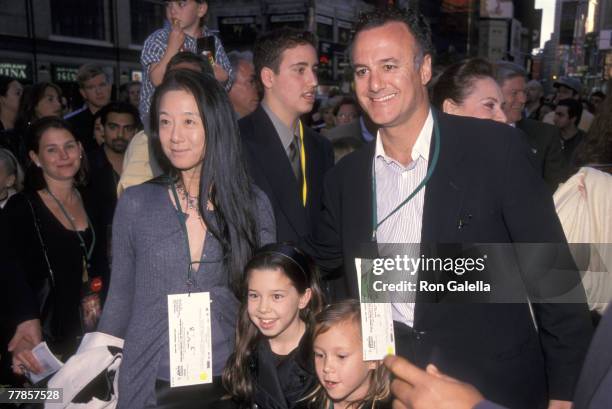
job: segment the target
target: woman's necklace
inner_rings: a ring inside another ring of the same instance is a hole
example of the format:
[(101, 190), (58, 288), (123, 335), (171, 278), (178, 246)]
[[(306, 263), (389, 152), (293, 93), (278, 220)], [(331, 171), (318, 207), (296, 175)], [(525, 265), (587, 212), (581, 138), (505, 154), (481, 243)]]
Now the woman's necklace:
[[(68, 210), (66, 206), (67, 203), (63, 203), (52, 193), (50, 189), (46, 188), (45, 189), (45, 190), (49, 195), (56, 203), (62, 212), (68, 219), (71, 224), (72, 224), (76, 221), (76, 217), (71, 214)], [(71, 196), (74, 195), (74, 190), (71, 191)]]
[[(195, 210), (198, 218), (201, 218), (200, 213), (198, 202), (198, 196), (193, 196), (184, 188), (183, 184), (177, 184), (176, 188), (178, 193), (185, 198), (186, 206), (187, 211), (191, 210)], [(186, 213), (187, 217), (189, 215)]]

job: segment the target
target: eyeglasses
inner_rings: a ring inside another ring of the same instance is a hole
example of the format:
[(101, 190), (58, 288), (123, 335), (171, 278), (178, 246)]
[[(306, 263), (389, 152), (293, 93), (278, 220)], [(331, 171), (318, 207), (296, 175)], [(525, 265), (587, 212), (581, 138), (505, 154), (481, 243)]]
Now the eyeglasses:
[(336, 116), (340, 119), (356, 119), (359, 115), (356, 113), (340, 113)]

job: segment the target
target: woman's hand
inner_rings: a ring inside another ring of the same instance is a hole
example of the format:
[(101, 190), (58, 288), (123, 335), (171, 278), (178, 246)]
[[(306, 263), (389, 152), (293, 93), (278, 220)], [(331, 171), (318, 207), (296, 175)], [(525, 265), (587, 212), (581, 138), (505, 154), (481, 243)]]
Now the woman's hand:
[(32, 349), (42, 341), (42, 333), (40, 319), (33, 319), (21, 323), (17, 326), (15, 334), (8, 345), (8, 351), (12, 353), (12, 366), (13, 372), (19, 375), (24, 375), (26, 371), (36, 373), (40, 373), (43, 369), (38, 361), (32, 353)]

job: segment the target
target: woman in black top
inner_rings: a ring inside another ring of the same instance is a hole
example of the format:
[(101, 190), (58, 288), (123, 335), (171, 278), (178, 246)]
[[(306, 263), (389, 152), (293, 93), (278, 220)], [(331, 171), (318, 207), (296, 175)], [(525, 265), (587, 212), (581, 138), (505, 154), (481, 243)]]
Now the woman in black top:
[(6, 205), (1, 230), (10, 237), (5, 249), (14, 266), (13, 274), (21, 275), (27, 284), (23, 294), (11, 294), (14, 303), (20, 303), (27, 299), (33, 305), (30, 310), (40, 312), (26, 317), (22, 316), (15, 335), (9, 346), (13, 353), (13, 369), (17, 374), (39, 369), (39, 365), (30, 350), (42, 339), (46, 341), (52, 351), (64, 360), (76, 350), (82, 330), (80, 308), (85, 279), (92, 279), (94, 272), (91, 267), (95, 236), (86, 209), (78, 189), (84, 180), (82, 147), (76, 140), (67, 123), (60, 118), (46, 117), (32, 124), (26, 137), (29, 156), (32, 162), (26, 174), (26, 190), (12, 197)]

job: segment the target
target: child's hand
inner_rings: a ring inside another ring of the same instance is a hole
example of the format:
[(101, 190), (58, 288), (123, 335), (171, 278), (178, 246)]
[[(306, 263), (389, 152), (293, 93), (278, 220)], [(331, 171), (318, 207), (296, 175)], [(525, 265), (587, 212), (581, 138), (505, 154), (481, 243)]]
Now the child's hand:
[(183, 46), (185, 39), (185, 34), (180, 25), (180, 20), (174, 19), (172, 23), (172, 29), (170, 32), (168, 42), (168, 49), (176, 53), (180, 51)]
[(214, 75), (216, 79), (216, 80), (222, 83), (223, 83), (229, 79), (229, 75), (219, 64), (215, 64), (213, 65)]

